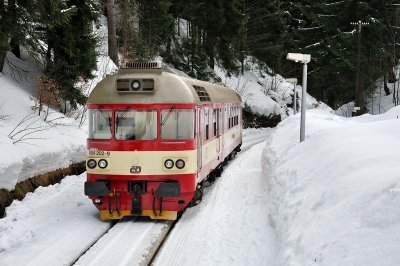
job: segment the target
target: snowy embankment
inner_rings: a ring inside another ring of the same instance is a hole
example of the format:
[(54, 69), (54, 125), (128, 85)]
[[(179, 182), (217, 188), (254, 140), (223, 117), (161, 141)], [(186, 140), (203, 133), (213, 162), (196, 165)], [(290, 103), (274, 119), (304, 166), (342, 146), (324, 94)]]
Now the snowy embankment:
[(0, 95), (2, 95), (0, 102), (0, 147), (2, 151), (0, 154), (0, 189), (12, 190), (17, 183), (32, 177), (62, 168), (70, 166), (71, 164), (83, 161), (86, 155), (86, 131), (79, 127), (79, 122), (71, 117), (67, 117), (55, 111), (50, 111), (46, 121), (43, 121), (43, 111), (41, 116), (37, 113), (33, 113), (30, 109), (36, 102), (29, 100), (35, 90), (34, 84), (29, 83), (24, 85), (29, 89), (23, 90), (20, 89), (20, 84), (15, 83), (9, 76), (2, 76), (0, 84)]
[[(7, 64), (0, 78), (0, 147), (1, 151), (0, 156), (0, 189), (13, 190), (17, 183), (41, 174), (67, 167), (74, 163), (82, 162), (86, 155), (87, 123), (83, 105), (78, 110), (70, 111), (65, 115), (56, 110), (48, 109), (46, 105), (40, 114), (36, 111), (32, 111), (32, 107), (37, 106), (37, 100), (32, 96), (37, 92), (38, 88), (33, 81), (34, 77), (42, 75), (34, 60), (28, 57), (22, 60), (17, 58), (10, 51), (6, 57), (15, 65), (27, 71), (25, 79), (15, 80), (13, 77), (14, 73)], [(98, 70), (95, 74), (96, 78), (82, 85), (82, 93), (87, 94), (106, 73), (110, 73), (115, 69), (115, 65), (109, 60), (108, 56), (100, 56), (98, 62)]]
[[(297, 112), (301, 109), (302, 87), (299, 85), (293, 85), (293, 83), (287, 82), (285, 78), (278, 74), (272, 76), (266, 72), (265, 66), (263, 67), (258, 64), (256, 59), (250, 56), (245, 59), (246, 68), (247, 70), (237, 76), (227, 76), (224, 70), (217, 65), (215, 68), (215, 72), (222, 80), (223, 84), (239, 93), (243, 102), (243, 107), (245, 104), (250, 107), (253, 112), (266, 116), (275, 115), (279, 115), (283, 121), (285, 119), (290, 115), (294, 115), (294, 111), (291, 106), (294, 100), (293, 95), (295, 90), (297, 93)], [(318, 101), (306, 92), (306, 103), (307, 109), (322, 109), (333, 113), (332, 109), (324, 103)]]
[(400, 213), (397, 208), (400, 204), (400, 166), (399, 162), (400, 132), (400, 107), (396, 107), (382, 115), (376, 116), (364, 115), (360, 117), (348, 118), (339, 117), (321, 110), (312, 110), (307, 112), (306, 125), (306, 138), (304, 142), (299, 143), (299, 125), (300, 115), (292, 116), (280, 123), (268, 141), (264, 151), (262, 160), (263, 170), (270, 188), (269, 202), (272, 221), (276, 229), (279, 244), (281, 248), (278, 254), (276, 265), (398, 265), (400, 260), (398, 249), (400, 245)]

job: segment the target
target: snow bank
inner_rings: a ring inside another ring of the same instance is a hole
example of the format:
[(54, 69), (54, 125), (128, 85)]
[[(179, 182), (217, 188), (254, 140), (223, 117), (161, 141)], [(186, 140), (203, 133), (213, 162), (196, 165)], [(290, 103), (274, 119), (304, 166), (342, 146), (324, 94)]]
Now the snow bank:
[[(41, 117), (30, 109), (35, 103), (30, 98), (35, 92), (37, 88), (33, 81), (33, 77), (39, 74), (33, 71), (28, 75), (26, 80), (20, 80), (19, 84), (8, 75), (2, 76), (0, 84), (0, 95), (2, 95), (0, 102), (0, 151), (0, 189), (12, 190), (17, 183), (37, 175), (58, 169), (68, 167), (70, 164), (82, 161), (86, 154), (86, 137), (87, 139), (86, 127), (83, 128), (79, 127), (79, 120), (72, 117), (68, 117), (51, 109), (45, 122), (44, 120), (43, 111)], [(18, 64), (23, 64), (22, 60), (17, 59), (10, 52), (6, 55)], [(33, 62), (30, 62), (26, 67), (34, 69)], [(6, 68), (5, 74), (10, 74)]]
[(277, 232), (280, 249), (276, 265), (397, 265), (399, 261), (398, 248), (400, 244), (400, 213), (397, 208), (400, 204), (399, 147), (400, 120), (396, 119), (400, 112), (400, 107), (396, 107), (386, 114), (379, 116), (366, 115), (352, 119), (339, 117), (323, 111), (308, 110), (306, 120), (306, 139), (299, 144), (299, 115), (287, 119), (278, 126), (267, 142), (262, 158), (263, 170), (270, 188), (271, 218)]

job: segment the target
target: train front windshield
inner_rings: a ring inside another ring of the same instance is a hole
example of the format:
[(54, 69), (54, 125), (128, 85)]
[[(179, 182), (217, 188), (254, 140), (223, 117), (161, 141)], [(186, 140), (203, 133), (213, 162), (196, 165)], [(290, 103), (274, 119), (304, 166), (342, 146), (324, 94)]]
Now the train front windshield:
[(170, 109), (165, 109), (161, 111), (161, 139), (194, 139), (194, 109), (178, 109), (172, 108)]
[[(158, 113), (157, 110), (134, 110), (128, 109), (116, 110), (114, 114), (114, 119), (112, 119), (112, 110), (98, 108), (98, 109), (88, 109), (89, 119), (89, 138), (94, 139), (111, 139), (112, 135), (112, 120), (114, 123), (114, 137), (118, 140), (156, 140), (158, 129), (157, 117)], [(194, 139), (194, 109), (177, 109), (173, 108), (161, 110), (160, 115), (161, 139)]]
[(118, 140), (153, 140), (157, 139), (157, 110), (117, 110), (115, 113), (115, 138)]
[(111, 132), (112, 124), (112, 114), (111, 110), (107, 109), (97, 108), (99, 109), (90, 109), (88, 110), (89, 130), (89, 138), (94, 139), (111, 139), (112, 135), (112, 130)]

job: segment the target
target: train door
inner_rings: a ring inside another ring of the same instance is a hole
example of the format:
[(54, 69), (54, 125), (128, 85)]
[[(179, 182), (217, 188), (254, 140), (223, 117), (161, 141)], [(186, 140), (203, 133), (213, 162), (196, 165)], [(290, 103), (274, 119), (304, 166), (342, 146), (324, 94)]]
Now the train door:
[(202, 167), (202, 141), (203, 137), (201, 131), (201, 124), (202, 117), (201, 112), (202, 114), (201, 106), (198, 106), (197, 111), (197, 172), (201, 172), (200, 171)]
[(216, 139), (215, 144), (215, 149), (218, 154), (220, 149), (219, 146), (219, 138), (218, 134), (217, 119), (217, 109), (214, 107), (212, 110), (212, 137)]
[(214, 129), (214, 136), (217, 138), (216, 143), (216, 152), (219, 153), (221, 152), (221, 144), (222, 146), (221, 137), (221, 122), (222, 118), (221, 109), (222, 108), (218, 107), (214, 109), (213, 119)]
[[(222, 143), (222, 151), (224, 154), (225, 144), (225, 133), (227, 132), (228, 128), (228, 114), (227, 105), (224, 105), (222, 110), (223, 114), (222, 115), (221, 128), (223, 132), (223, 137), (221, 141)], [(223, 153), (222, 158), (226, 157), (225, 156)]]

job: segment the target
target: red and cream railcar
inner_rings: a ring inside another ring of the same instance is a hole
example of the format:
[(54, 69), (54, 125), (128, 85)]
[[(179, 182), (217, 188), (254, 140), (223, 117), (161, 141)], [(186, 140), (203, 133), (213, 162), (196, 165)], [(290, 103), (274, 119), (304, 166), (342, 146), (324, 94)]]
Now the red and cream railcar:
[(120, 69), (118, 73), (105, 78), (92, 91), (87, 102), (89, 125), (88, 147), (86, 160), (87, 178), (85, 185), (85, 193), (99, 210), (101, 220), (119, 219), (125, 216), (149, 216), (153, 219), (176, 219), (179, 212), (189, 205), (196, 205), (201, 201), (204, 183), (207, 179), (212, 182), (221, 173), (223, 165), (239, 151), (242, 141), (242, 131), (241, 100), (236, 92), (226, 87), (190, 78), (179, 71), (168, 68), (158, 63), (128, 63), (125, 67)]

